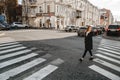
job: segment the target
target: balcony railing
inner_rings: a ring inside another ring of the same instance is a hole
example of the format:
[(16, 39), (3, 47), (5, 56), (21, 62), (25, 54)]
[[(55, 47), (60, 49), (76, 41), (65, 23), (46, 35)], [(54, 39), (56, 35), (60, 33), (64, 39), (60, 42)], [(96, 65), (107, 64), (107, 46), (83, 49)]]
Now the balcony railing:
[(51, 13), (36, 13), (36, 16), (42, 17), (42, 16), (46, 17), (50, 17), (55, 15), (55, 13), (53, 12), (49, 12)]
[(37, 16), (41, 17), (42, 15), (42, 13), (36, 13), (36, 17)]

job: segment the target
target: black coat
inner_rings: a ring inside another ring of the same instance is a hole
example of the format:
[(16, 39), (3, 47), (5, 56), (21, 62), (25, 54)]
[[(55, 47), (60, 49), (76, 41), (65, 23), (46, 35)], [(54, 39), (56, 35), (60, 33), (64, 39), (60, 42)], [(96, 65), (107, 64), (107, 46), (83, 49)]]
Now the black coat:
[(93, 33), (92, 32), (88, 33), (87, 37), (85, 32), (85, 49), (88, 50), (94, 49), (93, 48), (93, 38), (92, 40)]

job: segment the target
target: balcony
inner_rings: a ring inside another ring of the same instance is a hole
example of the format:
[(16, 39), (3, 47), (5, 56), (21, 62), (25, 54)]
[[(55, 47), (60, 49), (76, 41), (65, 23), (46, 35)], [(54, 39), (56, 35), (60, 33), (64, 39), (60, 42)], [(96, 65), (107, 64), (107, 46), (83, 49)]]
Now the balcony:
[(36, 13), (36, 16), (42, 17), (43, 15), (43, 13)]

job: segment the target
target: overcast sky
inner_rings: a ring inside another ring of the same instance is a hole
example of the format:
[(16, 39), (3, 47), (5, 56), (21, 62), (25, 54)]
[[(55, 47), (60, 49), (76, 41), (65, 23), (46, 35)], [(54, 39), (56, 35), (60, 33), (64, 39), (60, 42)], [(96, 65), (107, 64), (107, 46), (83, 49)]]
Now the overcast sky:
[(21, 4), (22, 0), (18, 0), (18, 3)]
[[(99, 8), (105, 8), (111, 10), (112, 14), (114, 15), (114, 18), (117, 18), (115, 19), (120, 20), (120, 0), (89, 0), (90, 2)], [(20, 4), (22, 0), (18, 0), (19, 2)]]

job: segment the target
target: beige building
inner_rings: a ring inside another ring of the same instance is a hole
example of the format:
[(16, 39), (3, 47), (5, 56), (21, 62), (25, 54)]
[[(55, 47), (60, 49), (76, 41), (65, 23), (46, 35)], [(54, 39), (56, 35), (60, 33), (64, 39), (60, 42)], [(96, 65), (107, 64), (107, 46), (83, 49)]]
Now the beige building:
[(103, 8), (104, 9), (100, 9), (100, 25), (107, 27), (108, 25), (113, 24), (114, 20), (113, 16), (110, 10)]
[(53, 27), (57, 29), (58, 28), (63, 29), (68, 25), (84, 26), (87, 25), (95, 25), (99, 24), (99, 10), (96, 6), (92, 5), (89, 1), (85, 0), (23, 0), (23, 22), (25, 22), (34, 27), (40, 28), (43, 27), (49, 28)]
[(85, 25), (99, 25), (100, 21), (99, 18), (100, 20), (100, 13), (99, 9), (88, 1), (86, 0), (85, 4), (86, 2), (85, 7), (85, 13), (84, 11), (85, 16), (84, 18), (85, 22), (84, 20)]

